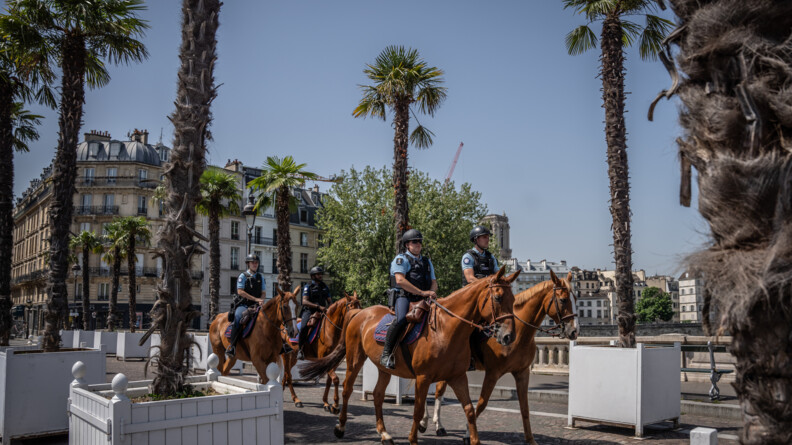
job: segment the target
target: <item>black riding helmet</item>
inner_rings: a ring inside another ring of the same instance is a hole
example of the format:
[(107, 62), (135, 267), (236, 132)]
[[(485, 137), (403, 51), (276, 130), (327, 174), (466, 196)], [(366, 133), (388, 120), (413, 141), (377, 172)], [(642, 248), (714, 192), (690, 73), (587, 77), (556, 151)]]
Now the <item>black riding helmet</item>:
[(312, 276), (318, 274), (324, 274), (324, 271), (322, 267), (320, 266), (316, 266), (311, 269), (310, 268), (309, 275)]
[(251, 253), (246, 256), (245, 262), (246, 264), (253, 261), (260, 262), (258, 255)]
[(409, 229), (403, 234), (402, 239), (402, 243), (406, 245), (407, 242), (412, 241), (421, 241), (422, 243), (423, 238), (421, 233), (416, 229)]
[(469, 237), (470, 241), (475, 244), (476, 243), (476, 239), (480, 236), (487, 235), (491, 236), (491, 232), (485, 227), (480, 225), (476, 225), (471, 231)]

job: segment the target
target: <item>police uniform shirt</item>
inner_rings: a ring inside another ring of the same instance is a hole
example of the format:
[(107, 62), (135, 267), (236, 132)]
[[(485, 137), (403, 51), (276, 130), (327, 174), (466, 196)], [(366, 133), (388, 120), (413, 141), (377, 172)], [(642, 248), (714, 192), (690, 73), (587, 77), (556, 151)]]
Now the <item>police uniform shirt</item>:
[[(324, 289), (326, 292), (326, 300), (332, 301), (332, 298), (330, 294), (329, 287), (323, 282), (319, 283), (312, 279), (312, 282), (303, 286), (302, 293), (303, 298), (307, 297), (310, 302), (321, 306), (328, 307), (328, 301), (317, 301), (311, 298), (310, 289), (311, 284), (314, 284), (318, 286), (321, 293)], [(315, 310), (316, 309), (306, 307), (305, 309)]]
[[(390, 268), (390, 275), (394, 277), (396, 273), (401, 273), (406, 277), (411, 267), (410, 263), (406, 256), (408, 255), (417, 261), (422, 261), (422, 256), (416, 256), (407, 251), (396, 256), (392, 262)], [(436, 279), (434, 268), (431, 259), (427, 258), (429, 263), (431, 281)], [(394, 288), (401, 289), (397, 284)]]
[[(247, 278), (248, 273), (253, 276), (259, 275), (261, 279), (262, 283), (262, 291), (266, 290), (266, 281), (264, 276), (257, 272), (253, 273), (249, 268), (247, 271), (240, 274), (237, 281), (237, 290), (244, 290)], [(251, 295), (256, 298), (261, 298), (261, 294), (257, 295)], [(251, 301), (246, 299), (245, 299), (247, 301)]]
[[(472, 269), (475, 263), (474, 258), (468, 250), (463, 256), (461, 262), (461, 266), (463, 271), (467, 269)], [(486, 257), (485, 253), (479, 250), (478, 245), (473, 248), (478, 254), (480, 261), (485, 261)], [(499, 268), (497, 260), (493, 255), (492, 260), (493, 258), (494, 269), (496, 272)]]

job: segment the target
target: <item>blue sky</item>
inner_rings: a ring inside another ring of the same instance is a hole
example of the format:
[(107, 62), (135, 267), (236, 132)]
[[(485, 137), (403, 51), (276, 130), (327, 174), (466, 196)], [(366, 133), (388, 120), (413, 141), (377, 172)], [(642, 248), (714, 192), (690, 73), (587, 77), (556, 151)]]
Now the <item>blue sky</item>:
[[(268, 155), (291, 155), (325, 177), (351, 167), (391, 165), (393, 131), (389, 122), (351, 117), (361, 96), (358, 85), (368, 82), (362, 71), (388, 44), (414, 47), (429, 64), (444, 69), (448, 98), (434, 118), (422, 117), (421, 122), (435, 133), (434, 145), (428, 150), (411, 150), (409, 164), (442, 181), (460, 142), (465, 144), (451, 180), (473, 184), (492, 213), (506, 213), (510, 220), (512, 252), (520, 259), (560, 261), (586, 268), (612, 268), (609, 198), (597, 50), (575, 57), (565, 54), (565, 33), (586, 21), (555, 1), (357, 1), (281, 0), (226, 2), (221, 11), (216, 72), (219, 94), (213, 105), (213, 140), (209, 145), (209, 162), (222, 166), (229, 157), (258, 167)], [(695, 207), (686, 209), (678, 205), (679, 170), (674, 140), (680, 133), (676, 100), (660, 102), (653, 123), (646, 121), (646, 112), (653, 97), (670, 82), (660, 62), (642, 62), (633, 48), (627, 52), (627, 122), (633, 220), (634, 267), (653, 273), (677, 273), (684, 256), (703, 245), (707, 228)], [(151, 140), (171, 145), (173, 130), (166, 116), (173, 112), (180, 39), (180, 1), (151, 1), (143, 16), (151, 25), (144, 39), (151, 56), (139, 65), (112, 67), (110, 85), (87, 93), (83, 129), (107, 131), (121, 140), (132, 128), (149, 129)], [(16, 196), (51, 161), (57, 141), (57, 113), (31, 107), (47, 116), (31, 152), (16, 155)]]

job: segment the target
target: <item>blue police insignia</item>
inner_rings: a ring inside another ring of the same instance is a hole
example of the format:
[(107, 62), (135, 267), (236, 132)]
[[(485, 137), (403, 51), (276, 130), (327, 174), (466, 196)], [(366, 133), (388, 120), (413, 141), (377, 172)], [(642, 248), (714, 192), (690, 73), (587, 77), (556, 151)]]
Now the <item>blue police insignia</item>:
[(238, 279), (239, 284), (240, 283), (244, 281), (244, 279), (242, 275), (240, 275)]
[(401, 265), (403, 262), (403, 258), (400, 257), (396, 259), (396, 263), (397, 265)]
[(466, 264), (470, 264), (470, 258), (466, 257), (465, 257), (463, 262)]

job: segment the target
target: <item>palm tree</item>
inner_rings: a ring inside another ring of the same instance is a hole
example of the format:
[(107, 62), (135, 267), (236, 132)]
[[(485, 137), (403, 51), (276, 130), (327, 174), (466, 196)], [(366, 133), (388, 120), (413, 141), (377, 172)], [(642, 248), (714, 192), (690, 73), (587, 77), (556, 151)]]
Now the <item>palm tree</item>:
[[(573, 56), (597, 47), (597, 37), (589, 25), (602, 21), (600, 40), (601, 45), (600, 72), (603, 88), (608, 169), (610, 184), (610, 209), (612, 217), (613, 242), (615, 265), (615, 288), (618, 304), (619, 343), (621, 347), (635, 347), (635, 321), (633, 291), (631, 232), (630, 227), (629, 182), (625, 123), (624, 116), (625, 101), (624, 82), (624, 50), (638, 39), (639, 53), (642, 59), (655, 59), (662, 40), (673, 24), (667, 20), (649, 13), (655, 10), (655, 0), (563, 0), (564, 8), (572, 8), (576, 13), (584, 15), (588, 23), (573, 30), (566, 37), (567, 51)], [(636, 15), (645, 15), (646, 25), (642, 26), (624, 18)]]
[(0, 170), (0, 346), (8, 346), (12, 323), (11, 308), (12, 304), (10, 287), (13, 243), (13, 192), (14, 176), (13, 161), (14, 151), (28, 151), (27, 142), (39, 139), (35, 127), (40, 124), (41, 117), (24, 109), (24, 102), (35, 100), (46, 105), (54, 107), (53, 95), (48, 85), (52, 78), (52, 74), (46, 53), (46, 46), (41, 47), (42, 40), (30, 36), (5, 14), (0, 19), (0, 157), (7, 167)]
[(792, 243), (789, 236), (792, 217), (792, 153), (789, 142), (792, 138), (789, 87), (792, 83), (792, 3), (785, 1), (759, 1), (671, 0), (680, 25), (670, 38), (680, 46), (677, 61), (685, 76), (680, 76), (669, 66), (674, 78), (683, 80), (669, 89), (669, 95), (678, 92), (682, 102), (680, 121), (685, 130), (678, 142), (683, 168), (692, 165), (698, 172), (699, 210), (710, 226), (711, 240), (707, 249), (692, 256), (689, 261), (704, 282), (703, 322), (709, 334), (731, 333), (731, 353), (736, 357), (736, 380), (733, 384), (741, 402), (744, 424), (740, 439), (743, 444), (792, 444), (792, 416), (789, 402), (792, 398), (792, 302), (789, 283), (792, 276)]
[(112, 264), (111, 269), (111, 284), (107, 323), (107, 327), (108, 331), (115, 331), (118, 320), (117, 306), (121, 267), (121, 262), (125, 255), (126, 249), (125, 244), (124, 229), (120, 226), (118, 218), (104, 227), (105, 232), (104, 241), (106, 245), (103, 260), (108, 264)]
[(128, 277), (128, 295), (130, 332), (135, 332), (137, 318), (136, 309), (136, 251), (138, 242), (146, 247), (150, 242), (152, 234), (147, 221), (144, 217), (128, 217), (117, 218), (116, 222), (121, 233), (121, 242), (125, 249), (125, 255), (127, 259)]
[(137, 12), (145, 9), (142, 0), (53, 1), (49, 0), (10, 0), (8, 4), (9, 14), (35, 31), (47, 41), (61, 67), (61, 95), (59, 116), (59, 137), (53, 171), (53, 193), (50, 209), (50, 270), (48, 291), (49, 299), (45, 316), (46, 324), (42, 346), (45, 351), (57, 351), (59, 342), (58, 328), (66, 310), (67, 294), (66, 279), (68, 275), (69, 229), (72, 221), (76, 171), (76, 151), (82, 118), (85, 82), (90, 87), (101, 87), (109, 82), (109, 75), (105, 67), (106, 62), (117, 63), (144, 60), (148, 55), (145, 46), (135, 38), (149, 26), (137, 16)]
[(268, 195), (273, 195), (272, 200), (275, 204), (275, 209), (277, 228), (277, 252), (278, 284), (281, 289), (291, 289), (292, 256), (290, 234), (290, 209), (296, 210), (298, 204), (297, 199), (289, 192), (292, 188), (300, 185), (307, 180), (316, 179), (317, 174), (303, 170), (306, 164), (297, 164), (290, 155), (282, 159), (275, 157), (268, 157), (262, 168), (262, 175), (247, 183), (253, 190), (260, 192), (259, 199), (256, 205), (256, 211), (263, 210), (266, 206)]
[(90, 278), (89, 263), (90, 253), (101, 253), (103, 250), (102, 238), (92, 231), (83, 231), (70, 239), (70, 248), (76, 251), (80, 250), (82, 255), (82, 310), (83, 330), (89, 330), (89, 318), (88, 316), (90, 296)]
[(201, 177), (201, 194), (202, 198), (197, 207), (198, 213), (208, 216), (210, 266), (209, 289), (210, 299), (209, 322), (213, 321), (218, 312), (219, 302), (220, 249), (219, 242), (220, 218), (239, 213), (240, 209), (239, 203), (242, 197), (238, 188), (237, 179), (234, 175), (226, 173), (219, 169), (206, 169)]
[(365, 117), (369, 116), (386, 120), (387, 109), (393, 113), (394, 143), (393, 185), (394, 189), (394, 216), (396, 227), (395, 247), (399, 251), (399, 241), (405, 231), (409, 229), (409, 210), (407, 198), (408, 185), (407, 176), (408, 141), (415, 147), (421, 149), (431, 147), (433, 133), (419, 123), (409, 136), (410, 113), (416, 118), (414, 103), (421, 113), (433, 116), (446, 97), (446, 88), (441, 86), (443, 71), (435, 67), (430, 67), (421, 59), (417, 50), (407, 49), (401, 46), (389, 46), (378, 55), (373, 65), (368, 65), (364, 72), (374, 85), (360, 85), (364, 96), (353, 112), (354, 117)]
[(202, 315), (192, 307), (190, 292), (192, 281), (189, 271), (193, 256), (205, 253), (196, 238), (206, 239), (195, 230), (195, 208), (201, 199), (200, 179), (205, 168), (206, 140), (212, 138), (208, 128), (211, 121), (210, 105), (218, 93), (214, 84), (213, 70), (216, 59), (216, 34), (221, 3), (219, 0), (182, 0), (182, 41), (180, 49), (176, 109), (170, 118), (174, 125), (174, 140), (170, 164), (166, 167), (165, 184), (168, 192), (165, 207), (167, 218), (159, 240), (165, 270), (162, 284), (158, 290), (158, 299), (152, 312), (153, 325), (146, 334), (144, 340), (157, 329), (162, 333), (156, 374), (152, 387), (155, 394), (172, 394), (183, 389), (189, 368), (188, 358), (191, 341), (185, 332), (193, 319)]

